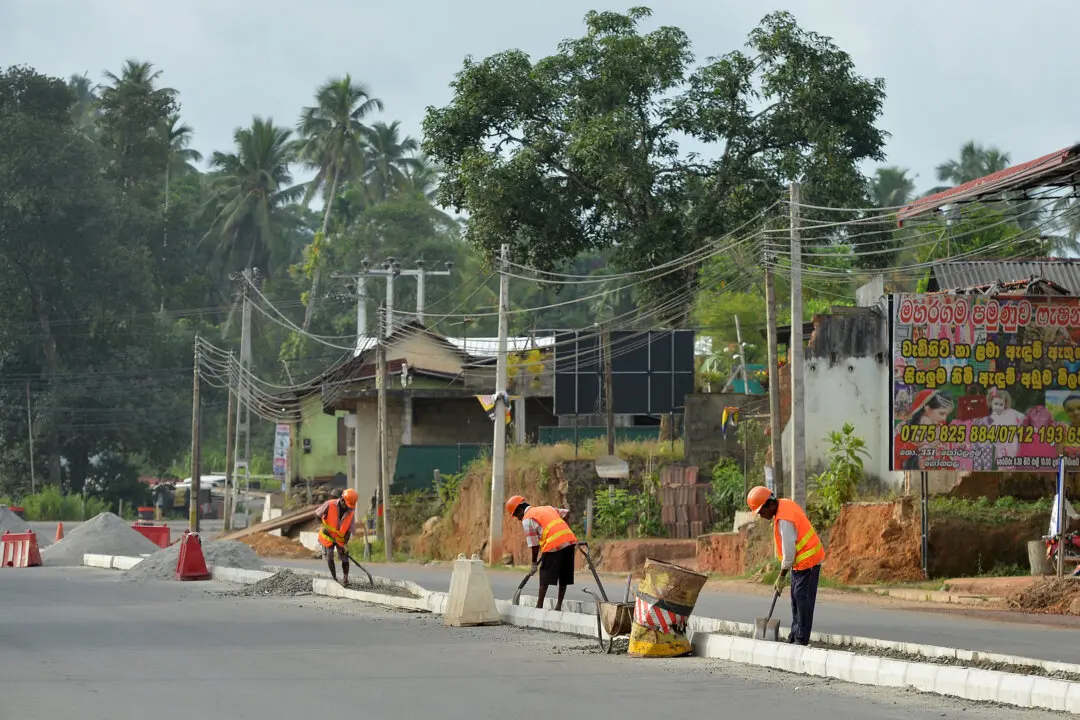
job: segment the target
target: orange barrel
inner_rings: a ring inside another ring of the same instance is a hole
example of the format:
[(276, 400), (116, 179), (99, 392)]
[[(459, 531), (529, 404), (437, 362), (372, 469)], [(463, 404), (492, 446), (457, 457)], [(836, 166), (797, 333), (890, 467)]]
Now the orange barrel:
[(690, 654), (691, 646), (686, 634), (686, 626), (707, 576), (670, 563), (648, 558), (644, 566), (642, 579), (637, 588), (628, 654), (634, 657), (676, 657)]

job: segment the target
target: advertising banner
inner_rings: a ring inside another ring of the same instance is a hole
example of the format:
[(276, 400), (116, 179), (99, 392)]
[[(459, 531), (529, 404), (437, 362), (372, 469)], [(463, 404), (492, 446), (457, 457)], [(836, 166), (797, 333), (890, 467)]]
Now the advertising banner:
[(286, 480), (288, 466), (291, 431), (291, 426), (286, 423), (280, 423), (276, 426), (274, 450), (273, 473), (275, 478), (284, 481)]
[(891, 328), (893, 379), (891, 391), (892, 461), (893, 470), (993, 471), (1020, 470), (1053, 472), (1062, 454), (1071, 468), (1080, 464), (1080, 298), (1051, 296), (997, 296), (922, 294), (891, 296)]

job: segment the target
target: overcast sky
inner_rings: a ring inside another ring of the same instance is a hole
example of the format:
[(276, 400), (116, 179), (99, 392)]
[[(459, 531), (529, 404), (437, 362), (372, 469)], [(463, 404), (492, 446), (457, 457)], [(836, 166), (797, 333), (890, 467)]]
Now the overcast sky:
[[(291, 126), (319, 83), (346, 72), (366, 83), (386, 104), (385, 120), (399, 119), (408, 133), (418, 135), (426, 106), (450, 100), (449, 82), (467, 54), (481, 57), (516, 46), (537, 57), (552, 53), (560, 39), (581, 35), (583, 14), (590, 9), (625, 10), (633, 1), (579, 0), (408, 0), (390, 3), (365, 0), (184, 0), (0, 0), (0, 66), (26, 64), (58, 77), (86, 73), (99, 82), (104, 70), (118, 71), (125, 58), (152, 62), (163, 71), (163, 82), (179, 91), (184, 119), (195, 128), (195, 146), (202, 152), (230, 148), (232, 131), (258, 114)], [(1071, 30), (1080, 24), (1080, 1), (1048, 0), (1024, 6), (1002, 0), (910, 0), (904, 4), (850, 0), (652, 0), (652, 25), (676, 25), (688, 31), (699, 59), (740, 47), (763, 14), (778, 9), (792, 10), (803, 27), (831, 36), (852, 55), (861, 74), (886, 78), (888, 98), (880, 125), (889, 132), (888, 163), (912, 169), (921, 191), (934, 185), (934, 166), (958, 153), (960, 145), (971, 138), (1002, 148), (1016, 164), (1080, 140), (1080, 97), (1067, 61)]]

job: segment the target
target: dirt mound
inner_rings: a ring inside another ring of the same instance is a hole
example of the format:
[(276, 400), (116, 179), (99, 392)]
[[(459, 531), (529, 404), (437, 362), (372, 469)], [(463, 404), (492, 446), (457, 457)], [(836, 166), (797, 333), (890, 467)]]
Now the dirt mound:
[(241, 538), (239, 542), (249, 546), (259, 557), (272, 558), (308, 559), (320, 556), (321, 554), (308, 549), (297, 541), (263, 532)]
[(1071, 602), (1080, 598), (1080, 580), (1069, 578), (1053, 579), (1039, 580), (1022, 589), (1007, 595), (1007, 601), (1010, 608), (1023, 612), (1046, 614), (1069, 614)]
[(50, 566), (74, 566), (83, 564), (83, 554), (96, 554), (133, 557), (153, 554), (160, 548), (141, 534), (131, 528), (130, 524), (113, 513), (104, 512), (87, 521), (79, 524), (59, 542), (41, 551), (43, 564)]
[(919, 515), (910, 497), (897, 502), (883, 503), (857, 503), (845, 505), (831, 531), (823, 571), (826, 576), (847, 584), (870, 584), (880, 582), (909, 582), (923, 579), (921, 564), (921, 525)]
[[(0, 534), (7, 531), (14, 533), (24, 533), (32, 529), (30, 525), (13, 512), (7, 506), (0, 506)], [(37, 543), (40, 550), (53, 544), (53, 539), (39, 533), (37, 535)]]
[[(249, 546), (237, 541), (226, 540), (202, 543), (202, 549), (205, 561), (208, 566), (215, 566), (256, 570), (262, 569), (265, 565)], [(160, 550), (124, 573), (125, 577), (134, 580), (173, 579), (175, 576), (181, 545), (179, 541), (166, 548)]]

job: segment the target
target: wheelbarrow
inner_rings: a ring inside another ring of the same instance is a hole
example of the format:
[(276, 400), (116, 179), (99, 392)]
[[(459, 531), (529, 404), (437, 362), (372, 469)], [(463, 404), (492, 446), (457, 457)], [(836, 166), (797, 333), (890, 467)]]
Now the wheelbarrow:
[[(582, 590), (594, 598), (596, 608), (598, 640), (601, 650), (607, 654), (611, 654), (617, 637), (630, 635), (633, 621), (634, 602), (630, 600), (631, 580), (632, 576), (628, 576), (626, 590), (623, 602), (612, 602), (601, 600), (587, 588)], [(605, 647), (604, 636), (605, 630), (609, 637), (609, 641)]]

